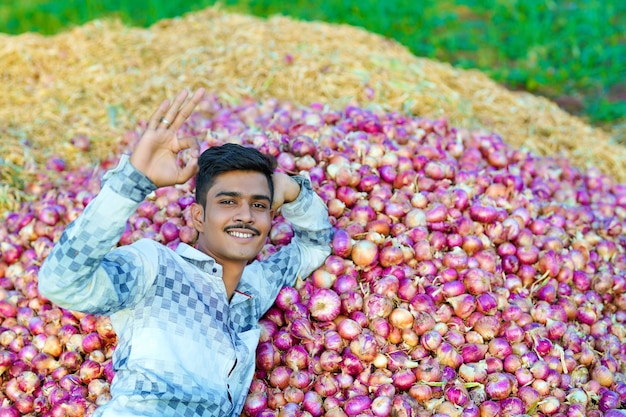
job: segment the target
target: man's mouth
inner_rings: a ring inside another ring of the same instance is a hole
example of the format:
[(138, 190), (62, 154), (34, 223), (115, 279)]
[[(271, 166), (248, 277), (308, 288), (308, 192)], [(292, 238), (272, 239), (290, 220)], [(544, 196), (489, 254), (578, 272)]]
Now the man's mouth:
[(226, 228), (225, 231), (230, 235), (237, 238), (247, 239), (251, 238), (260, 234), (258, 230), (246, 225), (234, 225)]
[(234, 230), (231, 230), (227, 231), (227, 233), (232, 236), (239, 238), (251, 238), (255, 236), (255, 234), (253, 233), (247, 233), (235, 231)]

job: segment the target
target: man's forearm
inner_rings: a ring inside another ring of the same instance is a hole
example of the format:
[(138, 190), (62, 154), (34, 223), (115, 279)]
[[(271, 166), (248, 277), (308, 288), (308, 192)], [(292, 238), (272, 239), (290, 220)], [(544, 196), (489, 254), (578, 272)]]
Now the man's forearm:
[[(114, 297), (113, 288), (106, 290), (107, 284), (104, 276), (94, 276), (104, 258), (118, 242), (125, 228), (126, 222), (150, 188), (149, 183), (144, 182), (143, 186), (137, 187), (137, 182), (129, 177), (138, 176), (125, 157), (115, 170), (109, 172), (105, 178), (105, 184), (100, 192), (77, 219), (67, 227), (58, 243), (53, 248), (41, 268), (39, 275), (39, 288), (42, 294), (60, 305), (73, 305), (78, 302), (80, 292), (87, 293), (95, 291), (93, 287), (95, 283), (103, 287), (103, 297)], [(139, 184), (143, 181), (139, 175)], [(122, 193), (126, 189), (127, 195)], [(102, 275), (105, 271), (99, 271)]]
[(320, 265), (331, 252), (330, 245), (332, 234), (332, 227), (329, 221), (328, 210), (322, 199), (313, 191), (309, 181), (300, 177), (296, 177), (301, 187), (300, 193), (294, 202), (283, 205), (282, 212), (286, 220), (290, 222), (294, 230), (294, 240), (296, 244), (300, 246), (303, 253), (303, 261), (308, 263), (302, 272), (307, 275)]

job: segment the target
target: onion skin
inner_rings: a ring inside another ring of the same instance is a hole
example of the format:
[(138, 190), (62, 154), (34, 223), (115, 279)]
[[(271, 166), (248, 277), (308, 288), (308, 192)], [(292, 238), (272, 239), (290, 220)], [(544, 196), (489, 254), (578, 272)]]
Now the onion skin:
[(267, 394), (264, 392), (255, 392), (248, 395), (244, 404), (244, 412), (250, 415), (255, 415), (266, 408), (267, 404)]
[(350, 398), (345, 402), (344, 406), (344, 410), (348, 416), (354, 416), (358, 415), (370, 407), (373, 401), (368, 396), (362, 395), (357, 395)]
[(320, 288), (312, 294), (309, 300), (308, 306), (311, 316), (317, 320), (322, 321), (332, 321), (338, 316), (341, 310), (341, 300), (338, 294), (333, 290), (326, 288)]
[(377, 261), (379, 254), (379, 250), (376, 244), (368, 240), (360, 240), (353, 245), (351, 253), (351, 257), (354, 263), (359, 267), (366, 267), (372, 265)]

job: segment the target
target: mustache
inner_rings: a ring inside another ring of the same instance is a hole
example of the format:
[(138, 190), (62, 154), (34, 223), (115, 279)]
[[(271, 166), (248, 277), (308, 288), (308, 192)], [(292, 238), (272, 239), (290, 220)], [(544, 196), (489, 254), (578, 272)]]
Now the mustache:
[(234, 229), (243, 229), (248, 230), (252, 232), (257, 235), (260, 235), (260, 231), (252, 226), (241, 223), (240, 224), (236, 224), (228, 226), (223, 230), (228, 231)]

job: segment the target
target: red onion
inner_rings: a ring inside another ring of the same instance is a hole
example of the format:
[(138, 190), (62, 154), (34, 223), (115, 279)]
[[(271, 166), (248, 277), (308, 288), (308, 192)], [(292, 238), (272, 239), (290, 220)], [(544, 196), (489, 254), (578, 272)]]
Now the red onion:
[(393, 305), (392, 301), (388, 298), (378, 294), (370, 294), (365, 297), (364, 300), (363, 310), (368, 317), (370, 319), (374, 317), (381, 317), (385, 318), (389, 316), (393, 310)]
[(360, 291), (348, 291), (340, 294), (340, 310), (342, 314), (346, 314), (350, 315), (355, 312), (360, 311), (363, 307), (363, 297)]
[(368, 240), (360, 240), (356, 241), (352, 247), (351, 258), (358, 267), (364, 267), (371, 266), (378, 259), (379, 253), (378, 248), (376, 244)]
[(343, 295), (343, 293), (350, 291), (355, 291), (360, 288), (356, 276), (351, 274), (343, 274), (339, 275), (333, 285), (332, 289), (339, 294)]
[(501, 321), (498, 317), (492, 316), (483, 316), (478, 319), (474, 324), (474, 328), (476, 332), (480, 334), (484, 340), (490, 340), (495, 338), (500, 332), (500, 327)]
[(511, 393), (514, 387), (513, 383), (511, 379), (507, 374), (499, 373), (494, 373), (488, 376), (487, 382), (485, 385), (485, 390), (487, 394), (491, 399), (496, 400), (502, 400), (507, 398)]
[(493, 275), (488, 272), (481, 269), (475, 268), (471, 268), (466, 271), (463, 278), (463, 283), (469, 293), (473, 295), (477, 295), (485, 293), (491, 289), (491, 284), (494, 280)]
[(469, 207), (469, 214), (472, 219), (478, 222), (487, 223), (492, 223), (496, 220), (497, 216), (497, 211), (494, 207), (486, 206), (478, 204), (475, 204)]
[(605, 387), (609, 387), (613, 384), (614, 380), (614, 374), (605, 366), (600, 364), (596, 364), (591, 371), (591, 377), (595, 380), (601, 385)]
[(462, 346), (460, 350), (463, 358), (463, 362), (467, 364), (474, 362), (477, 362), (485, 358), (486, 352), (487, 354), (488, 346), (484, 344), (467, 343)]
[(390, 396), (376, 396), (371, 403), (370, 407), (374, 416), (379, 417), (387, 417), (391, 415), (391, 411), (392, 399)]
[(349, 318), (344, 318), (337, 323), (337, 331), (339, 335), (343, 338), (347, 340), (351, 340), (358, 336), (361, 332), (362, 328), (356, 321)]
[(325, 371), (332, 372), (337, 371), (340, 367), (342, 359), (338, 352), (333, 350), (324, 350), (320, 356), (319, 361), (320, 367)]
[(300, 346), (292, 346), (285, 352), (284, 363), (293, 369), (305, 369), (308, 365), (309, 360), (309, 356), (307, 352), (304, 347)]
[(90, 360), (86, 360), (80, 365), (79, 372), (79, 376), (82, 382), (88, 383), (92, 380), (101, 377), (104, 370), (101, 364), (97, 362)]
[(96, 332), (92, 332), (85, 335), (82, 339), (82, 345), (81, 347), (83, 352), (88, 353), (92, 352), (95, 350), (102, 348), (102, 342), (98, 333)]
[(314, 390), (304, 392), (304, 398), (302, 402), (302, 406), (303, 410), (307, 411), (311, 416), (315, 417), (319, 417), (324, 414), (323, 397)]
[(424, 348), (431, 351), (436, 350), (442, 343), (443, 339), (440, 333), (435, 330), (431, 330), (424, 333), (421, 338), (421, 343)]
[(417, 415), (418, 406), (416, 402), (413, 398), (406, 394), (401, 394), (394, 397), (392, 401), (392, 415), (405, 416), (412, 416)]
[(323, 373), (317, 377), (314, 383), (314, 390), (321, 396), (327, 399), (333, 397), (339, 390), (339, 386), (337, 381), (331, 373)]
[[(303, 401), (304, 397), (304, 393), (301, 389), (291, 386), (287, 386), (283, 391), (283, 395), (286, 402), (287, 400), (287, 405), (293, 404), (294, 410), (298, 409), (297, 405)], [(280, 412), (285, 412), (287, 408), (283, 408)], [(293, 415), (291, 414), (284, 414), (287, 415)]]
[(446, 399), (452, 403), (459, 406), (464, 406), (469, 400), (469, 395), (467, 390), (463, 384), (457, 381), (452, 385), (446, 388), (444, 394)]
[(537, 403), (537, 407), (539, 411), (545, 414), (550, 415), (557, 413), (560, 407), (560, 402), (556, 397), (552, 396), (547, 396), (541, 400)]
[(459, 374), (465, 381), (470, 382), (475, 382), (482, 383), (486, 381), (487, 377), (487, 366), (482, 363), (465, 363), (459, 366)]
[(19, 417), (21, 416), (20, 411), (19, 411), (14, 407), (10, 405), (3, 405), (1, 406), (0, 407), (0, 417)]
[(270, 371), (278, 363), (279, 357), (279, 352), (277, 352), (272, 343), (268, 341), (262, 342), (257, 346), (256, 366), (260, 369), (266, 371)]
[(300, 295), (298, 291), (293, 287), (286, 286), (281, 289), (278, 294), (275, 302), (276, 306), (277, 306), (283, 310), (286, 310), (295, 303), (300, 302)]
[(503, 399), (500, 403), (501, 411), (502, 415), (508, 416), (512, 416), (525, 414), (526, 410), (526, 406), (522, 400), (518, 398), (514, 397)]
[(347, 399), (344, 405), (344, 410), (348, 416), (356, 416), (363, 412), (371, 407), (372, 401), (369, 396), (363, 395), (357, 395)]
[(349, 347), (351, 352), (355, 355), (362, 361), (367, 363), (373, 361), (377, 354), (380, 348), (374, 336), (367, 332), (363, 332), (358, 335), (350, 341)]
[(316, 319), (322, 321), (330, 321), (335, 319), (339, 315), (341, 307), (341, 300), (335, 291), (325, 288), (319, 288), (312, 293), (308, 302), (308, 306), (311, 316)]
[(391, 325), (399, 329), (408, 329), (413, 327), (414, 322), (414, 318), (412, 313), (408, 310), (404, 308), (400, 307), (393, 309), (389, 316), (389, 321)]
[(394, 372), (392, 376), (392, 380), (394, 387), (398, 390), (407, 390), (411, 388), (416, 382), (417, 378), (414, 372), (410, 369), (399, 369)]
[(337, 229), (334, 233), (332, 243), (333, 253), (343, 258), (350, 256), (353, 247), (353, 243), (352, 239), (348, 233), (343, 229)]
[(290, 242), (294, 235), (294, 231), (289, 223), (282, 221), (276, 221), (272, 226), (270, 230), (269, 238), (272, 243), (276, 245), (284, 245)]
[(160, 227), (159, 231), (165, 243), (170, 242), (179, 237), (179, 226), (169, 221), (165, 221)]
[(349, 350), (344, 350), (342, 354), (343, 358), (342, 367), (342, 373), (344, 373), (352, 376), (360, 374), (364, 370), (365, 366), (363, 362), (353, 353)]
[(250, 415), (256, 415), (267, 407), (267, 394), (264, 392), (255, 392), (248, 394), (244, 404), (244, 411)]
[(41, 384), (41, 382), (38, 375), (31, 371), (24, 371), (17, 375), (16, 379), (18, 388), (23, 392), (27, 394), (32, 394)]
[(6, 299), (2, 299), (4, 300), (0, 300), (0, 315), (5, 318), (8, 317), (16, 317), (17, 315), (17, 307)]
[(297, 319), (302, 318), (307, 318), (309, 314), (308, 310), (306, 306), (300, 302), (295, 302), (289, 306), (283, 313), (284, 319), (286, 323), (290, 323)]
[(468, 294), (463, 294), (448, 298), (447, 302), (451, 304), (454, 311), (456, 315), (462, 318), (467, 318), (475, 310), (476, 306), (476, 300), (472, 295)]

